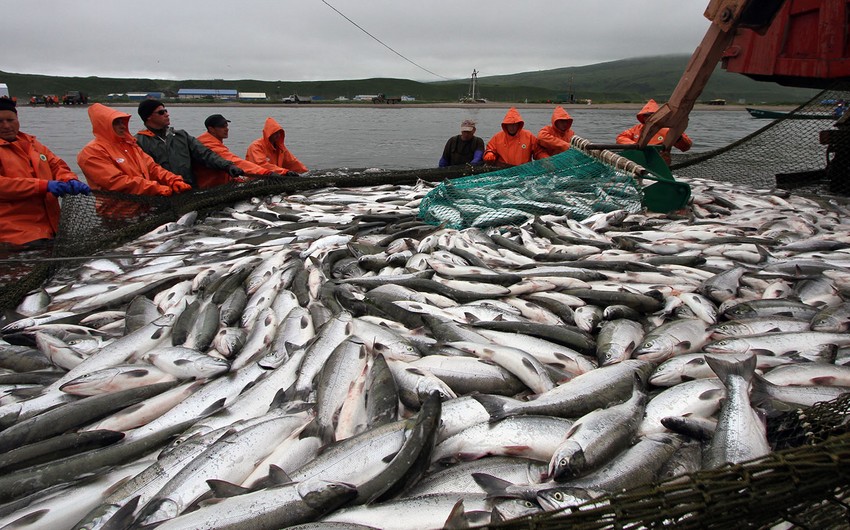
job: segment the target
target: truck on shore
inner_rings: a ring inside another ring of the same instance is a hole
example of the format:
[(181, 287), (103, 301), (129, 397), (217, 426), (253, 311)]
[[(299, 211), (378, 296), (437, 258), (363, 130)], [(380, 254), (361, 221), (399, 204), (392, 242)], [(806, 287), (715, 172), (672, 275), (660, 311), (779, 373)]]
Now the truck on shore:
[(403, 101), (401, 96), (388, 96), (384, 94), (379, 94), (372, 98), (372, 102), (376, 104), (399, 104)]
[(68, 91), (62, 98), (62, 105), (85, 105), (89, 102), (86, 94), (82, 92), (78, 91)]

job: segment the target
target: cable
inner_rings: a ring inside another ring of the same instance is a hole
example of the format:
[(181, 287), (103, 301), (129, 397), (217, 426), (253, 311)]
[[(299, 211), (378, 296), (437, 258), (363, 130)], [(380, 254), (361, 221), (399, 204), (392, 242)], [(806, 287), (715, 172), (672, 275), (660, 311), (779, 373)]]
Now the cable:
[(449, 78), (438, 74), (424, 67), (409, 59), (383, 42), (337, 9), (325, 0), (321, 1), (363, 32), (376, 41), (406, 61), (412, 64), (418, 68), (430, 74), (445, 80), (449, 80)]

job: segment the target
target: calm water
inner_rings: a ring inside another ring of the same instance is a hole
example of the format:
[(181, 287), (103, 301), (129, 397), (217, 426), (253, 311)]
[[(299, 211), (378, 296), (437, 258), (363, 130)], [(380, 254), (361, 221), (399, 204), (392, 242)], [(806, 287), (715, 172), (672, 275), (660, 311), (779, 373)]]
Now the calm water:
[[(234, 153), (243, 157), (249, 144), (260, 136), (265, 117), (272, 116), (285, 128), (287, 147), (311, 169), (352, 168), (414, 169), (436, 166), (446, 140), (457, 133), (462, 119), (473, 118), (477, 123), (477, 134), (486, 142), (497, 131), (508, 107), (500, 108), (422, 108), (403, 106), (365, 106), (361, 107), (205, 107), (177, 106), (169, 107), (172, 125), (197, 136), (204, 132), (203, 121), (209, 114), (220, 113), (231, 120), (229, 137), (225, 142)], [(85, 108), (50, 108), (22, 106), (19, 110), (22, 131), (35, 135), (79, 173), (75, 156), (92, 137), (90, 122)], [(752, 119), (745, 110), (692, 111), (687, 133), (695, 142), (691, 152), (707, 151), (727, 145), (766, 125), (770, 121)], [(574, 120), (573, 128), (578, 135), (598, 143), (613, 143), (617, 134), (635, 123), (635, 110), (586, 109), (568, 109)], [(519, 109), (528, 130), (535, 133), (550, 122), (552, 108)], [(134, 133), (142, 127), (134, 106), (118, 107), (131, 115), (130, 130)]]

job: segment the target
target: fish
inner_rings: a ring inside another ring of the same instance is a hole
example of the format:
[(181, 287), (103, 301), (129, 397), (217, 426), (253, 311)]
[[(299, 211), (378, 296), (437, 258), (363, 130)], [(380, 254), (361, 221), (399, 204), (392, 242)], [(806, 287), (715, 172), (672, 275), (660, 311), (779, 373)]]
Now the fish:
[(769, 453), (771, 449), (767, 439), (765, 422), (757, 415), (750, 402), (750, 384), (753, 377), (757, 359), (753, 355), (741, 361), (731, 361), (718, 356), (707, 356), (706, 360), (721, 380), (726, 390), (726, 398), (721, 408), (716, 429), (704, 456), (704, 466), (708, 469), (713, 469), (728, 463), (734, 464), (762, 457)]

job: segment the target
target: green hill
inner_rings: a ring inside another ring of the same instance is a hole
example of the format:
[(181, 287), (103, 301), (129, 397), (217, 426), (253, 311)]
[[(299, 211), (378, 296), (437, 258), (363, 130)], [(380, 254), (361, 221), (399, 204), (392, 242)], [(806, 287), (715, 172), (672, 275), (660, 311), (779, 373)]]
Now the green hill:
[[(420, 102), (455, 102), (469, 93), (469, 80), (426, 82), (387, 78), (301, 82), (249, 80), (167, 80), (89, 77), (64, 77), (0, 72), (0, 81), (7, 84), (12, 95), (25, 102), (32, 94), (63, 94), (71, 89), (87, 93), (95, 101), (104, 101), (108, 94), (134, 92), (163, 92), (168, 97), (174, 97), (180, 88), (236, 89), (242, 92), (264, 92), (274, 101), (290, 94), (310, 95), (329, 100), (342, 96), (350, 98), (360, 94), (410, 95)], [(666, 102), (690, 59), (685, 54), (620, 60), (592, 65), (478, 78), (480, 94), (488, 100), (507, 103), (525, 102), (565, 101), (571, 93), (576, 99), (591, 99), (595, 102), (641, 102), (651, 97)], [(742, 75), (725, 72), (719, 66), (701, 96), (701, 100), (724, 99), (731, 103), (800, 103), (815, 95), (815, 90), (783, 87), (774, 83), (756, 82)]]

